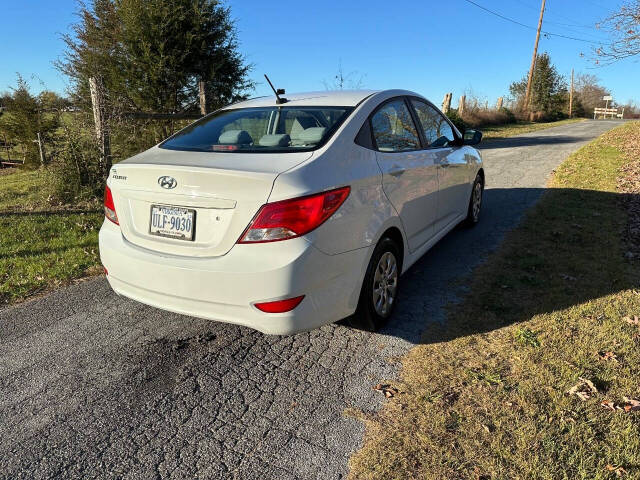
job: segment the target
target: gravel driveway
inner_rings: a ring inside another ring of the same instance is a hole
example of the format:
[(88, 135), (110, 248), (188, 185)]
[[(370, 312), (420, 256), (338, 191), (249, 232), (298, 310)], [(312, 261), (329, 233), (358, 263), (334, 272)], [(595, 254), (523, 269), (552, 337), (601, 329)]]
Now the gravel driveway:
[(483, 145), (487, 184), (481, 224), (473, 230), (455, 229), (403, 276), (403, 291), (394, 318), (384, 332), (373, 335), (338, 324), (292, 337), (271, 337), (243, 328), (166, 313), (114, 295), (103, 278), (95, 278), (22, 305), (0, 310), (0, 478), (145, 478), (333, 479), (345, 477), (349, 455), (361, 444), (364, 424), (343, 413), (348, 406), (370, 411), (380, 408), (384, 399), (371, 386), (397, 375), (397, 358), (429, 332), (429, 324), (443, 319), (442, 306), (455, 299), (461, 281), (484, 256), (498, 245), (505, 231), (516, 225), (523, 212), (538, 199), (551, 171), (570, 153), (620, 122), (612, 121), (584, 121)]

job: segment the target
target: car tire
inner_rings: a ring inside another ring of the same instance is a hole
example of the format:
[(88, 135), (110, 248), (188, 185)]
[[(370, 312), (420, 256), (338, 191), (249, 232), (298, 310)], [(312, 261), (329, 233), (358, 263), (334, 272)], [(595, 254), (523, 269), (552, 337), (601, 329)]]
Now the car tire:
[(355, 328), (370, 331), (376, 331), (383, 327), (393, 312), (398, 299), (400, 273), (402, 268), (400, 250), (396, 242), (387, 237), (383, 237), (377, 245), (371, 258), (364, 277), (357, 309), (350, 322)]
[(466, 226), (471, 227), (475, 226), (478, 223), (482, 205), (484, 189), (484, 183), (481, 175), (479, 173), (475, 179), (473, 185), (466, 218), (464, 222)]

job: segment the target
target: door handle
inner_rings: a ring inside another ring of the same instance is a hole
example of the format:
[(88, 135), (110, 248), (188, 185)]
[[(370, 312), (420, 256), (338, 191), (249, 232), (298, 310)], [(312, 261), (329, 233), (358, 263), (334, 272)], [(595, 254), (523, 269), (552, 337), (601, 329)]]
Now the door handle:
[(388, 174), (394, 176), (394, 177), (398, 177), (403, 174), (406, 170), (405, 168), (397, 165), (394, 165), (388, 172)]

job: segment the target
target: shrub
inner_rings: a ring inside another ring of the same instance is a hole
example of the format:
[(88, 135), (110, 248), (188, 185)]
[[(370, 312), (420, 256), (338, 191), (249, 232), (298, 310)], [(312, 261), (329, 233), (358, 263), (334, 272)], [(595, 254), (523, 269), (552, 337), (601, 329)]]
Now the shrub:
[(464, 111), (462, 118), (463, 122), (470, 127), (475, 128), (479, 128), (485, 126), (490, 126), (514, 123), (516, 122), (516, 116), (508, 109), (504, 107), (498, 110), (496, 109), (490, 109), (470, 108)]
[(458, 111), (454, 109), (450, 109), (447, 115), (451, 122), (455, 125), (458, 130), (462, 133), (466, 130), (467, 126), (465, 122), (460, 116), (458, 113)]
[(87, 114), (79, 113), (74, 115), (73, 121), (69, 122), (63, 126), (59, 149), (51, 168), (54, 178), (54, 191), (53, 202), (58, 203), (75, 203), (79, 201), (90, 201), (101, 196), (104, 186), (104, 179), (99, 169), (99, 150), (92, 133), (92, 121)]

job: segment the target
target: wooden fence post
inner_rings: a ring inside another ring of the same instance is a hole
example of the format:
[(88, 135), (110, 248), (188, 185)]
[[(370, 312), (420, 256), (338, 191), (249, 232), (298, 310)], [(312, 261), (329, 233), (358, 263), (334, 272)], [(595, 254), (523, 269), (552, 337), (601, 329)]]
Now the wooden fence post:
[(45, 157), (44, 148), (41, 135), (40, 132), (37, 132), (37, 141), (39, 149), (39, 153), (41, 162), (41, 166), (45, 166)]
[(463, 94), (460, 98), (458, 108), (458, 114), (463, 116), (465, 108), (466, 96), (464, 95)]
[(446, 114), (450, 111), (452, 97), (452, 93), (446, 93), (443, 100), (442, 107), (442, 112)]
[(496, 108), (498, 110), (500, 110), (503, 106), (503, 97), (499, 97), (497, 101)]
[(206, 95), (205, 82), (203, 81), (199, 81), (199, 96), (200, 112), (203, 116), (207, 114), (207, 102)]
[(100, 152), (99, 169), (102, 176), (107, 176), (111, 167), (110, 138), (108, 121), (107, 121), (104, 102), (104, 94), (102, 82), (98, 79), (94, 77), (90, 77), (89, 82), (91, 98), (95, 127), (96, 138)]

